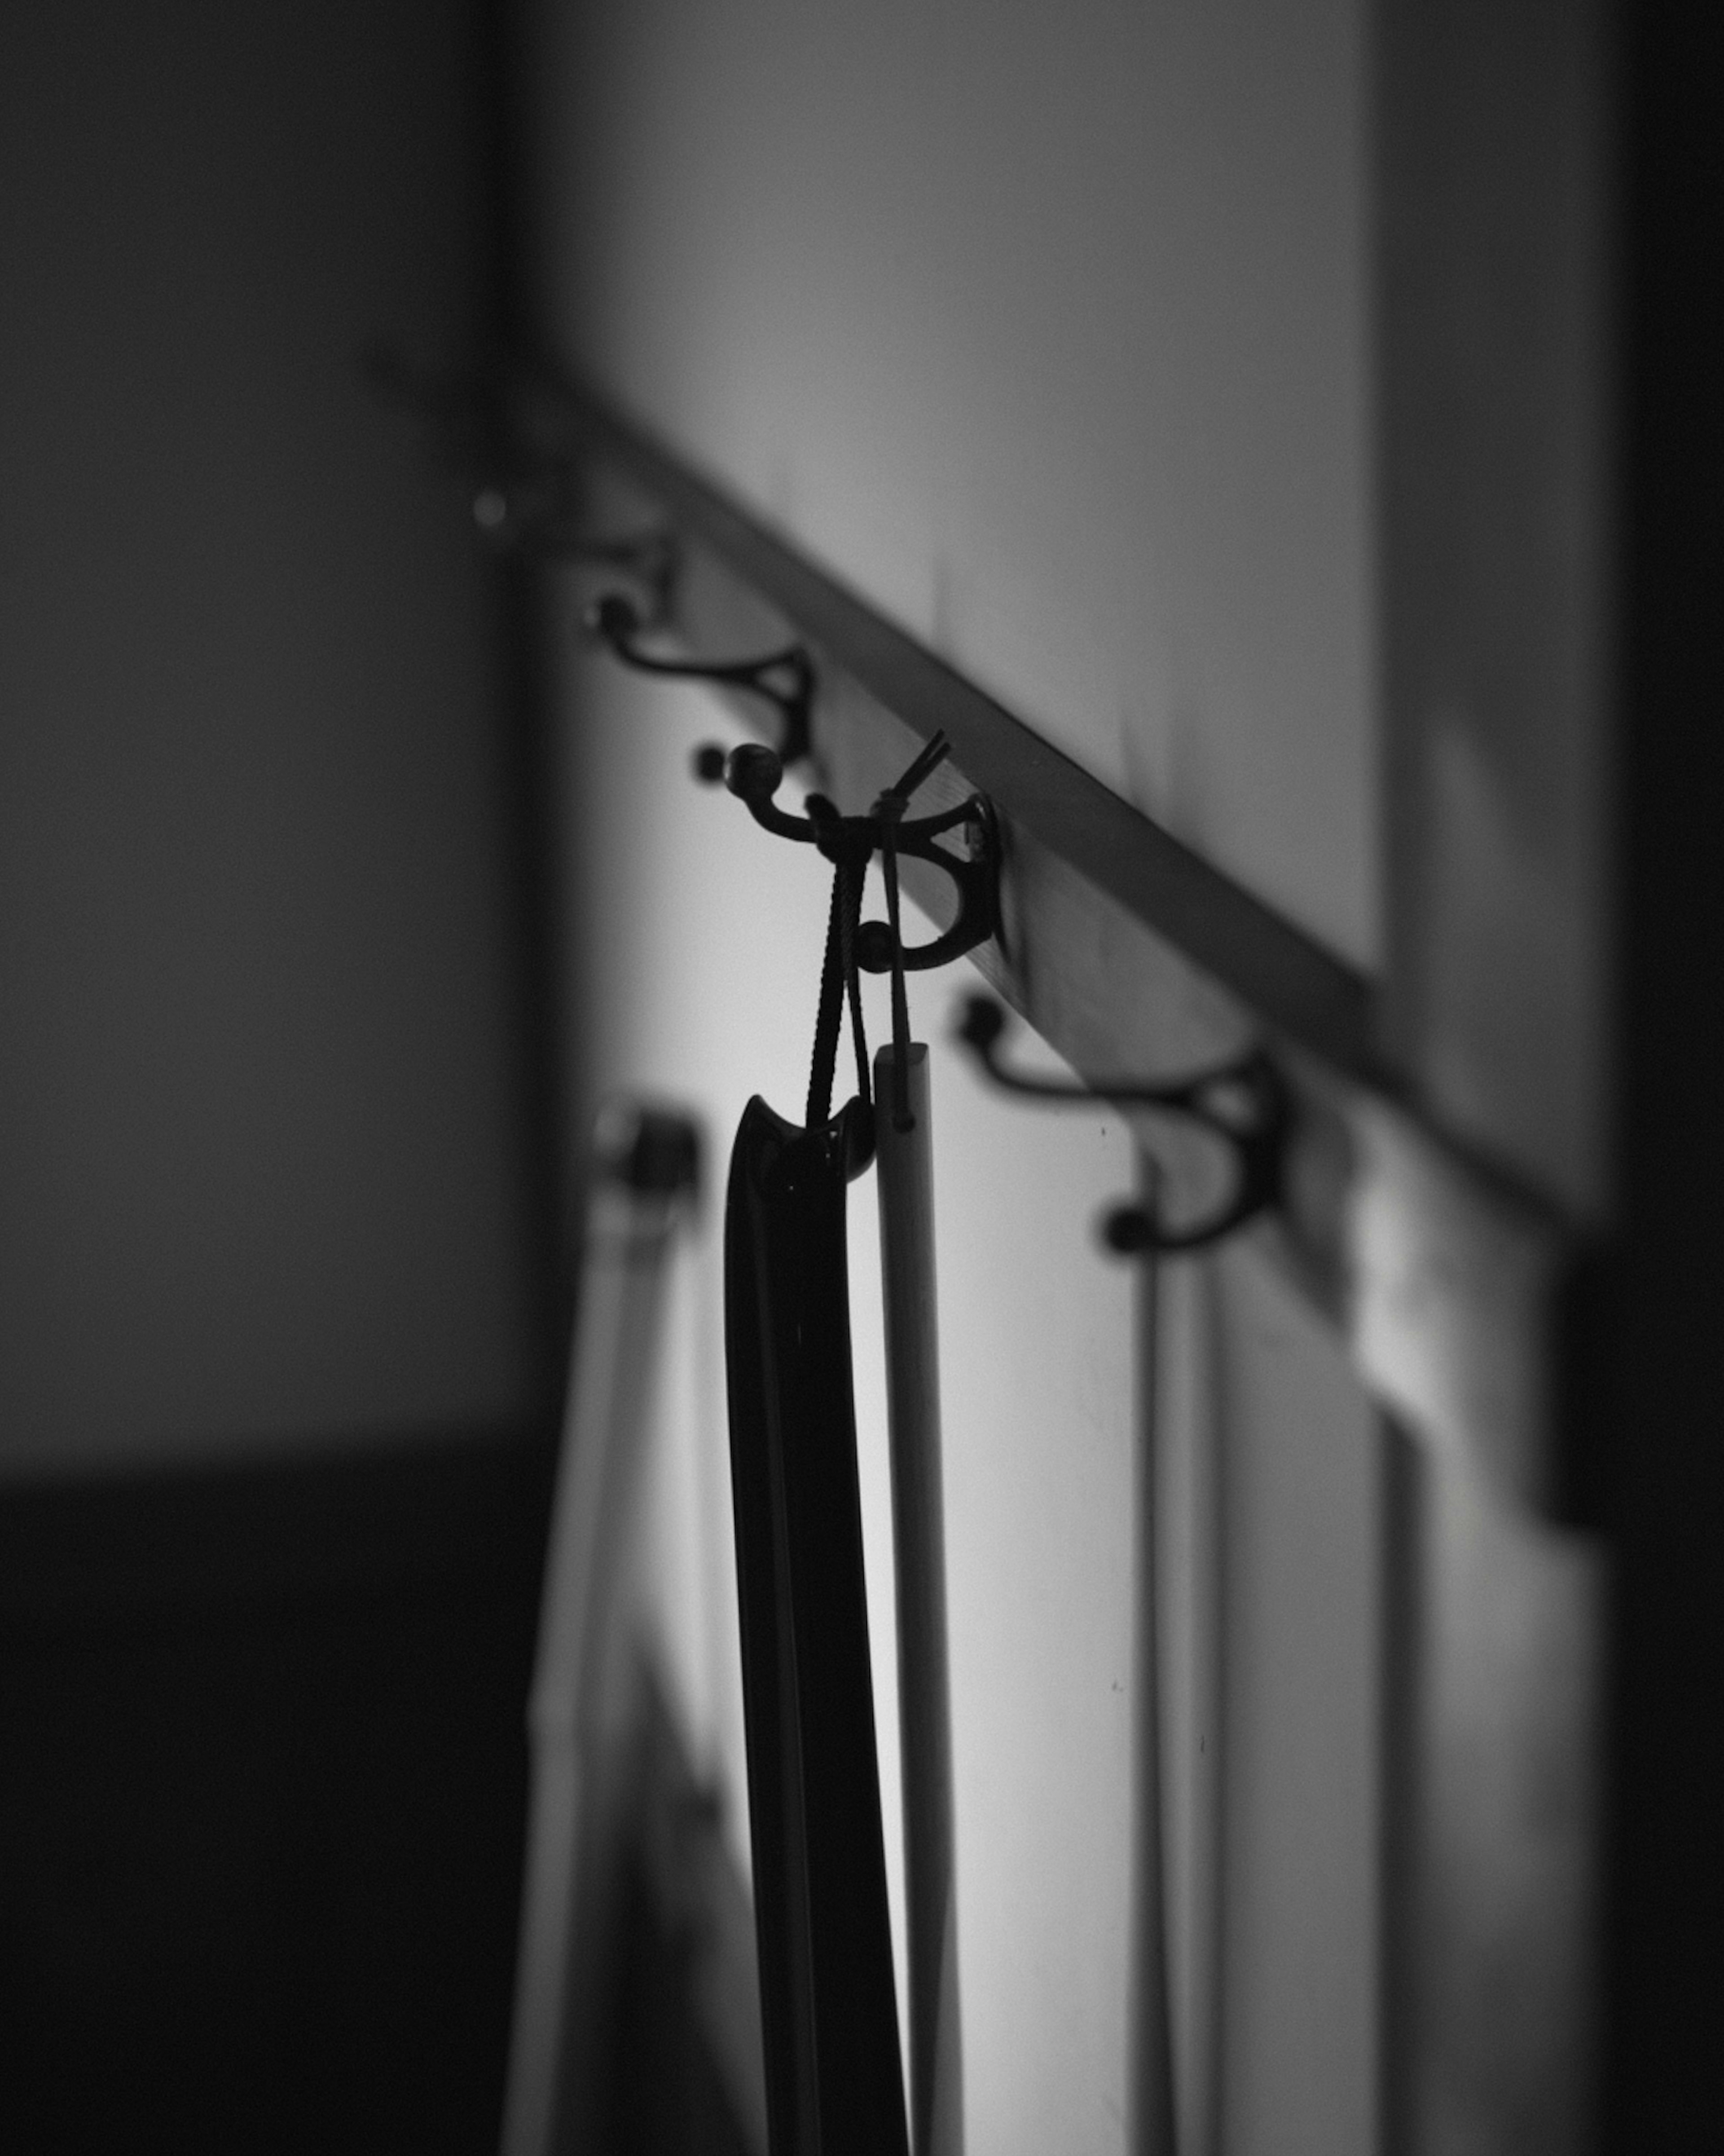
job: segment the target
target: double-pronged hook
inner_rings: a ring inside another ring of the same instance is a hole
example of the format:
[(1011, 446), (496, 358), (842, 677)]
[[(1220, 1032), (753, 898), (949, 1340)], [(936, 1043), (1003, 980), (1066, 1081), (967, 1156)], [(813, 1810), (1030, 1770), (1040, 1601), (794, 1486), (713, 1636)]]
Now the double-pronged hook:
[[(587, 626), (621, 662), (637, 670), (658, 675), (710, 681), (759, 696), (779, 713), (782, 732), (774, 755), (779, 767), (808, 758), (811, 749), (811, 718), (815, 685), (814, 664), (805, 648), (798, 644), (754, 658), (726, 662), (672, 659), (642, 649), (637, 639), (649, 625), (629, 600), (617, 593), (602, 598), (587, 615)], [(695, 753), (695, 774), (707, 783), (716, 783), (727, 776), (723, 751), (706, 744)]]
[(1152, 1083), (1128, 1080), (1104, 1080), (1090, 1086), (1076, 1086), (1009, 1070), (995, 1052), (1007, 1027), (1006, 1012), (993, 998), (980, 994), (965, 999), (956, 1034), (992, 1080), (1003, 1089), (1057, 1105), (1140, 1104), (1198, 1124), (1225, 1145), (1233, 1157), (1234, 1173), (1229, 1191), (1208, 1213), (1185, 1224), (1173, 1224), (1138, 1205), (1123, 1204), (1111, 1210), (1103, 1222), (1104, 1240), (1121, 1254), (1192, 1251), (1213, 1244), (1280, 1201), (1289, 1113), (1287, 1091), (1272, 1060), (1261, 1049), (1251, 1051), (1229, 1064), (1179, 1080)]
[[(856, 962), (865, 972), (891, 972), (896, 952), (906, 970), (924, 970), (945, 964), (988, 940), (998, 928), (998, 845), (992, 806), (983, 794), (975, 794), (944, 813), (911, 821), (901, 813), (909, 794), (946, 752), (944, 740), (937, 737), (895, 788), (880, 797), (868, 816), (843, 816), (828, 798), (815, 793), (806, 798), (807, 816), (797, 817), (777, 807), (774, 798), (783, 776), (783, 758), (764, 745), (747, 744), (731, 752), (724, 767), (724, 782), (764, 829), (792, 840), (815, 845), (828, 860), (886, 850), (926, 862), (941, 870), (954, 887), (957, 909), (951, 927), (928, 943), (901, 948), (889, 921), (861, 922), (856, 937)], [(943, 836), (962, 830), (971, 850), (962, 856), (938, 843)]]

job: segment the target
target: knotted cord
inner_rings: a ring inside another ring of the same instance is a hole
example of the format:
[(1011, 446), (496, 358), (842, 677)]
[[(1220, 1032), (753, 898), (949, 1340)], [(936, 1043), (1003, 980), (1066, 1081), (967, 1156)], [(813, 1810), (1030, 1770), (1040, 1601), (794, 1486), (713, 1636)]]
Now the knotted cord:
[(808, 798), (809, 814), (833, 826), (829, 844), (835, 862), (805, 1121), (809, 1130), (826, 1123), (830, 1115), (839, 1034), (845, 1000), (849, 1002), (858, 1075), (858, 1095), (865, 1107), (872, 1102), (855, 948), (863, 891), (872, 843), (866, 836), (850, 836), (844, 823), (820, 796)]
[(844, 818), (824, 796), (810, 794), (806, 804), (809, 818), (820, 828), (820, 848), (835, 864), (811, 1066), (806, 1122), (811, 1130), (829, 1119), (839, 1031), (845, 1003), (849, 1005), (858, 1075), (858, 1095), (865, 1107), (872, 1101), (859, 986), (857, 943), (867, 866), (877, 844), (882, 853), (891, 951), (891, 1000), (895, 1052), (894, 1122), (900, 1132), (912, 1127), (907, 1093), (910, 1027), (902, 941), (896, 841), (897, 829), (912, 794), (951, 752), (944, 733), (936, 733), (922, 748), (897, 782), (879, 797), (869, 818)]

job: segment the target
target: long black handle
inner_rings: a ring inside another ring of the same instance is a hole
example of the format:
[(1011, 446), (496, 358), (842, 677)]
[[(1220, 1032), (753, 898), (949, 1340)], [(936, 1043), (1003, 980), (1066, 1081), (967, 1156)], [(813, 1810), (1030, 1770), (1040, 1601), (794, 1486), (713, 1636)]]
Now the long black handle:
[(726, 1223), (726, 1333), (752, 1848), (771, 2156), (908, 2156), (881, 1823), (857, 1471), (848, 1305), (845, 1185), (872, 1150), (866, 1110), (854, 1101), (829, 1123), (808, 1131), (779, 1118), (757, 1097), (745, 1111), (732, 1156)]

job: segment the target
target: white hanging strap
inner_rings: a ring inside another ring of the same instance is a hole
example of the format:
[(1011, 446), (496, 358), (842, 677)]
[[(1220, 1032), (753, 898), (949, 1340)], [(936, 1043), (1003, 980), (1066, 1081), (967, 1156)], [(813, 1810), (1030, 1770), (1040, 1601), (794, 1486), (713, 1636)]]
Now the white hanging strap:
[(582, 1943), (581, 1860), (605, 1730), (607, 1645), (621, 1558), (628, 1546), (661, 1337), (670, 1253), (697, 1175), (695, 1127), (682, 1116), (622, 1106), (600, 1119), (586, 1224), (576, 1330), (546, 1559), (537, 1654), (527, 1716), (531, 1776), (526, 1863), (502, 2141), (503, 2156), (552, 2156), (569, 2091), (572, 1992)]

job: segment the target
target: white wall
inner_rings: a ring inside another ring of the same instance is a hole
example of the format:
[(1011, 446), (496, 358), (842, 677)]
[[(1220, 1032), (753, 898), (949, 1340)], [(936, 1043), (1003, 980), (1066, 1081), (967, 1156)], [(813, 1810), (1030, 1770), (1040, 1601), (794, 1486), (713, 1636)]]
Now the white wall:
[(1103, 778), (1345, 954), (1369, 965), (1380, 947), (1372, 639), (1364, 27), (1358, 0), (1177, 0), (1156, 5), (892, 0), (852, 8), (757, 0), (705, 7), (665, 0), (543, 0), (532, 66), (549, 316), (567, 348), (613, 395), (784, 524), (803, 544)]
[[(1361, 23), (1351, 8), (879, 7), (557, 5), (531, 8), (541, 306), (564, 355), (639, 416), (1099, 773), (1352, 958), (1370, 963), (1378, 939), (1367, 561)], [(941, 1043), (965, 970), (913, 983), (918, 1035), (932, 1042), (968, 2146), (980, 2156), (1126, 2148), (1132, 1789), (1135, 1325), (1130, 1278), (1094, 1251), (1092, 1214), (1135, 1181), (1127, 1136), (1105, 1116), (1041, 1115), (995, 1099)], [(1377, 1430), (1335, 1347), (1256, 1251), (1241, 1248), (1187, 1275), (1173, 1297), (1162, 1440), (1219, 1486), (1221, 1695), (1212, 1726), (1182, 1707), (1171, 1748), (1184, 2150), (1343, 2156), (1375, 2145), (1379, 1538)], [(648, 1088), (698, 1106), (712, 1136), (711, 1207), (684, 1281), (659, 1432), (642, 1604), (690, 1729), (726, 1788), (740, 1855), (744, 1779), (719, 1324), (718, 1205), (731, 1134), (751, 1091), (793, 1114), (803, 1095), (827, 894), (821, 866), (686, 778), (689, 747), (724, 727), (698, 690), (648, 687), (572, 654), (566, 660), (571, 1021), (587, 1073), (570, 1107), (577, 1129), (600, 1090)], [(896, 1777), (872, 1192), (853, 1193), (853, 1291), (885, 1787)], [(1203, 2066), (1190, 1887), (1205, 1841), (1220, 1851), (1220, 2030), (1215, 2072)], [(563, 595), (557, 641), (573, 654), (572, 594)]]

